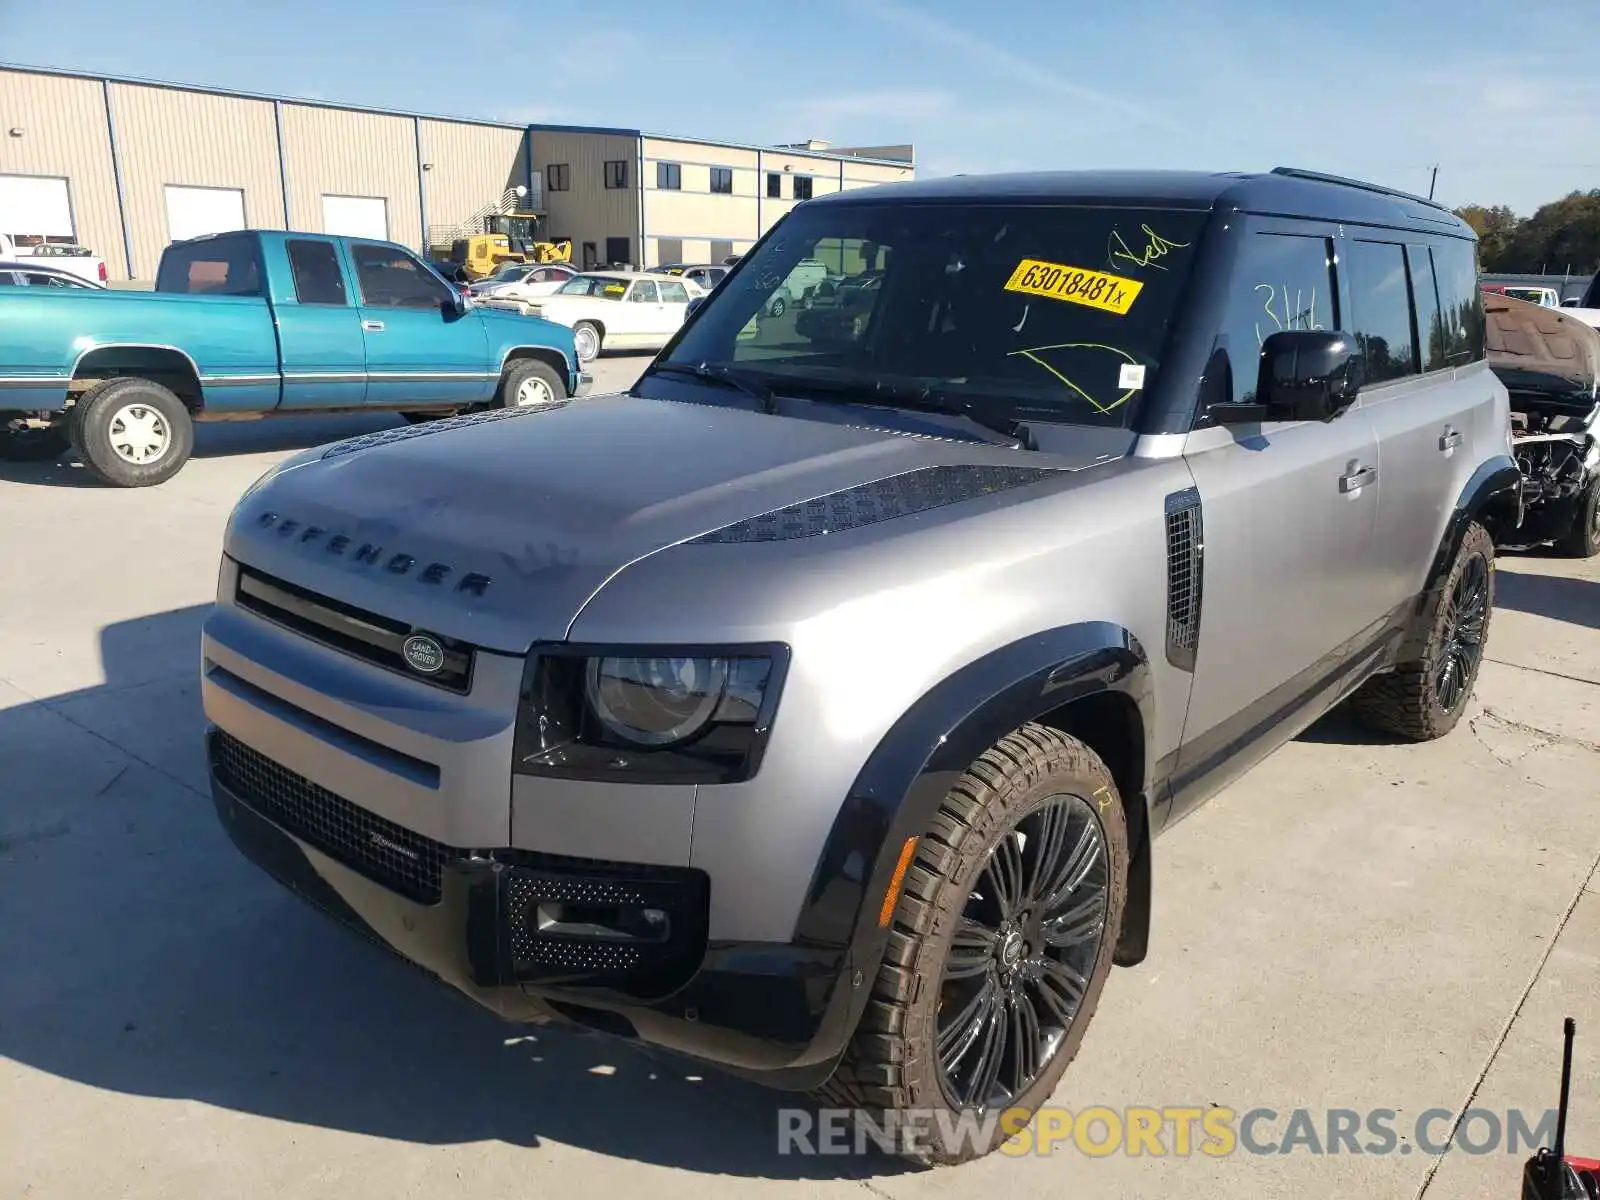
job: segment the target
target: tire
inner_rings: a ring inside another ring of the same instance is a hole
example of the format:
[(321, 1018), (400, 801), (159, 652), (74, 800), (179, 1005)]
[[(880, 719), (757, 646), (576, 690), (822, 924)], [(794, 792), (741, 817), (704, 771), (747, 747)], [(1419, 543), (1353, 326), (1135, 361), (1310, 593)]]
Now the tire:
[(599, 355), (603, 341), (603, 335), (597, 325), (588, 321), (580, 321), (573, 327), (575, 348), (580, 363), (592, 361)]
[(568, 399), (566, 382), (556, 370), (547, 363), (538, 359), (522, 358), (510, 362), (502, 375), (494, 406), (499, 408), (522, 407), (552, 407)]
[(44, 427), (24, 427), (18, 422), (0, 421), (0, 461), (19, 462), (53, 462), (60, 458), (71, 446), (66, 422), (58, 421)]
[(87, 469), (102, 482), (115, 487), (143, 487), (157, 485), (173, 477), (187, 462), (193, 450), (193, 427), (190, 414), (178, 397), (164, 386), (142, 378), (124, 377), (104, 381), (82, 395), (73, 410), (73, 441)]
[(1458, 723), (1473, 689), (1486, 647), (1493, 608), (1495, 585), (1495, 551), (1490, 535), (1481, 524), (1470, 524), (1441, 591), (1421, 660), (1398, 665), (1392, 672), (1369, 679), (1350, 699), (1351, 714), (1364, 724), (1389, 735), (1415, 742), (1434, 740), (1448, 734)]
[[(1103, 762), (1078, 739), (1032, 723), (1005, 737), (977, 760), (953, 787), (919, 841), (894, 912), (887, 949), (859, 1026), (835, 1075), (815, 1093), (823, 1105), (858, 1109), (883, 1129), (898, 1129), (898, 1152), (915, 1161), (956, 1164), (983, 1156), (1020, 1131), (1053, 1092), (1079, 1048), (1108, 976), (1126, 893), (1129, 854), (1126, 819), (1113, 778)], [(1018, 928), (1001, 921), (999, 901), (979, 893), (1000, 890), (990, 862), (1013, 861), (1020, 865), (1018, 893), (1031, 896), (1037, 875), (1065, 881), (1075, 845), (1088, 847), (1088, 872), (1080, 887), (1054, 890), (1068, 898), (1049, 911), (1074, 913), (1070, 966), (1058, 965), (1052, 978), (1070, 978), (1078, 1003), (1060, 1020), (1045, 999), (1040, 965), (1046, 956), (1036, 913)], [(1025, 1008), (1033, 1013), (1036, 1033), (1048, 1020), (1062, 1031), (1054, 1052), (1029, 1076), (1019, 1055), (998, 1063), (995, 1079), (1012, 1093), (988, 1096), (988, 1106), (971, 1103), (960, 1091), (979, 1096), (985, 1055), (995, 1014), (962, 1053), (956, 1030), (971, 1024), (954, 1020), (941, 1032), (938, 1022), (947, 997), (965, 1013), (982, 1003), (984, 988), (1009, 1022), (1026, 1026)], [(994, 1114), (975, 1136), (959, 1135), (962, 1111)], [(1040, 871), (1040, 856), (1056, 845), (1055, 870)], [(946, 978), (952, 966), (965, 977)], [(941, 1039), (950, 1063), (941, 1061)]]
[(770, 303), (768, 309), (768, 316), (775, 318), (782, 317), (787, 307), (787, 302), (783, 296), (779, 295), (774, 297)]
[(1600, 479), (1596, 479), (1579, 500), (1573, 525), (1569, 532), (1555, 543), (1554, 548), (1561, 555), (1577, 558), (1589, 558), (1600, 554)]

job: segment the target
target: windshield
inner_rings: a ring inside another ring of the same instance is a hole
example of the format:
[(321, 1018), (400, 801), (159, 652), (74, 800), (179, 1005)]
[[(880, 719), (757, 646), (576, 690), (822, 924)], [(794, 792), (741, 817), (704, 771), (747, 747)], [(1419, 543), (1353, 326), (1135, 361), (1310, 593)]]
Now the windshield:
[(520, 281), (528, 275), (533, 268), (524, 264), (507, 264), (494, 273), (486, 282), (504, 283)]
[(605, 276), (579, 275), (574, 277), (558, 289), (558, 294), (592, 296), (609, 299), (620, 300), (627, 290), (627, 281)]
[(1206, 213), (1189, 210), (991, 205), (933, 206), (834, 203), (796, 209), (720, 289), (664, 362), (731, 364), (777, 388), (803, 392), (807, 379), (836, 391), (841, 383), (929, 388), (959, 400), (998, 402), (1037, 420), (1116, 426), (1129, 420), (1137, 397), (1160, 365), (1168, 328), (1185, 285)]

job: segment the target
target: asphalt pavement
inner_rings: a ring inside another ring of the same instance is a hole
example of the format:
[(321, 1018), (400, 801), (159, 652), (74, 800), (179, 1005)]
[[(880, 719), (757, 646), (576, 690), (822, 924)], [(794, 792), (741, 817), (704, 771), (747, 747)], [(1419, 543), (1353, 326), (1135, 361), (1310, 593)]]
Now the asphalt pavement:
[[(197, 680), (197, 631), (213, 595), (223, 523), (241, 490), (293, 450), (398, 423), (382, 415), (202, 426), (196, 460), (166, 486), (126, 493), (95, 486), (75, 465), (0, 466), (0, 1112), (0, 1196), (45, 1200), (118, 1197), (264, 1200), (606, 1194), (674, 1197), (1120, 1197), (1512, 1200), (1525, 1151), (1431, 1153), (1415, 1124), (1432, 1109), (1432, 1137), (1446, 1140), (1458, 1114), (1474, 1147), (1515, 1109), (1533, 1125), (1556, 1098), (1561, 1017), (1580, 1022), (1569, 1148), (1600, 1156), (1600, 565), (1534, 554), (1503, 557), (1487, 662), (1469, 716), (1450, 737), (1424, 747), (1389, 744), (1330, 716), (1156, 843), (1154, 943), (1143, 966), (1114, 972), (1080, 1056), (1054, 1100), (1066, 1110), (1139, 1108), (1257, 1111), (1251, 1142), (1290, 1153), (1163, 1151), (1099, 1153), (1066, 1137), (1048, 1154), (998, 1155), (963, 1168), (919, 1172), (882, 1157), (779, 1154), (779, 1110), (792, 1099), (594, 1034), (503, 1026), (327, 923), (244, 862), (219, 830), (207, 798)], [(1393, 1111), (1394, 1147), (1379, 1153), (1327, 1136), (1332, 1110)], [(608, 357), (597, 365), (600, 392), (626, 386), (646, 360)]]

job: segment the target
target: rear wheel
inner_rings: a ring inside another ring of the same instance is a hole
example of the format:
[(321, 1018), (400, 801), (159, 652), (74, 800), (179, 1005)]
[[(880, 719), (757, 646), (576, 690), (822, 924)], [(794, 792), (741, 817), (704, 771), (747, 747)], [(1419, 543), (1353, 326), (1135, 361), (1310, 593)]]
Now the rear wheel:
[(524, 358), (515, 360), (506, 366), (496, 397), (496, 407), (549, 407), (567, 399), (567, 384), (552, 366), (540, 360)]
[(1570, 557), (1587, 558), (1600, 554), (1600, 479), (1596, 479), (1579, 499), (1573, 526), (1566, 535), (1555, 543), (1556, 552)]
[(0, 419), (0, 460), (15, 462), (50, 462), (60, 458), (71, 446), (65, 422), (60, 421), (44, 424), (17, 417)]
[(170, 479), (187, 463), (193, 448), (193, 428), (190, 415), (178, 397), (165, 387), (150, 380), (130, 377), (106, 380), (82, 395), (73, 410), (73, 442), (88, 470), (103, 482), (116, 487), (150, 487)]
[(1350, 699), (1351, 713), (1366, 724), (1388, 734), (1413, 741), (1432, 740), (1451, 732), (1464, 712), (1484, 657), (1495, 592), (1495, 552), (1491, 537), (1481, 524), (1469, 526), (1443, 588), (1422, 657), (1366, 682)]
[(1054, 1090), (1079, 1048), (1110, 970), (1125, 897), (1128, 866), (1127, 826), (1116, 786), (1104, 763), (1082, 742), (1044, 726), (1028, 725), (1001, 740), (968, 769), (921, 836), (893, 916), (888, 948), (861, 1022), (837, 1073), (817, 1094), (822, 1103), (860, 1109), (881, 1128), (898, 1130), (902, 1153), (920, 1160), (954, 1164), (986, 1155), (1022, 1128)]
[(600, 351), (603, 339), (600, 329), (591, 322), (584, 321), (576, 324), (573, 329), (576, 352), (580, 362), (589, 362), (596, 358)]

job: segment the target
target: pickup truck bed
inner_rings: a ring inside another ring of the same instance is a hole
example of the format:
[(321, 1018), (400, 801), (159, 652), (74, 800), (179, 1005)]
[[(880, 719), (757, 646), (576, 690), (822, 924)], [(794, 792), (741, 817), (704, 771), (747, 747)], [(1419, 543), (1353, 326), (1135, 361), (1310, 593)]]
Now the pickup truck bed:
[(48, 289), (0, 289), (0, 459), (53, 458), (73, 445), (93, 474), (117, 486), (147, 486), (171, 477), (189, 456), (193, 421), (387, 408), (417, 419), (493, 406), (554, 404), (581, 393), (588, 379), (580, 372), (571, 329), (545, 320), (479, 308), (404, 248), (386, 242), (271, 231), (245, 231), (174, 244), (164, 253), (155, 292)]

